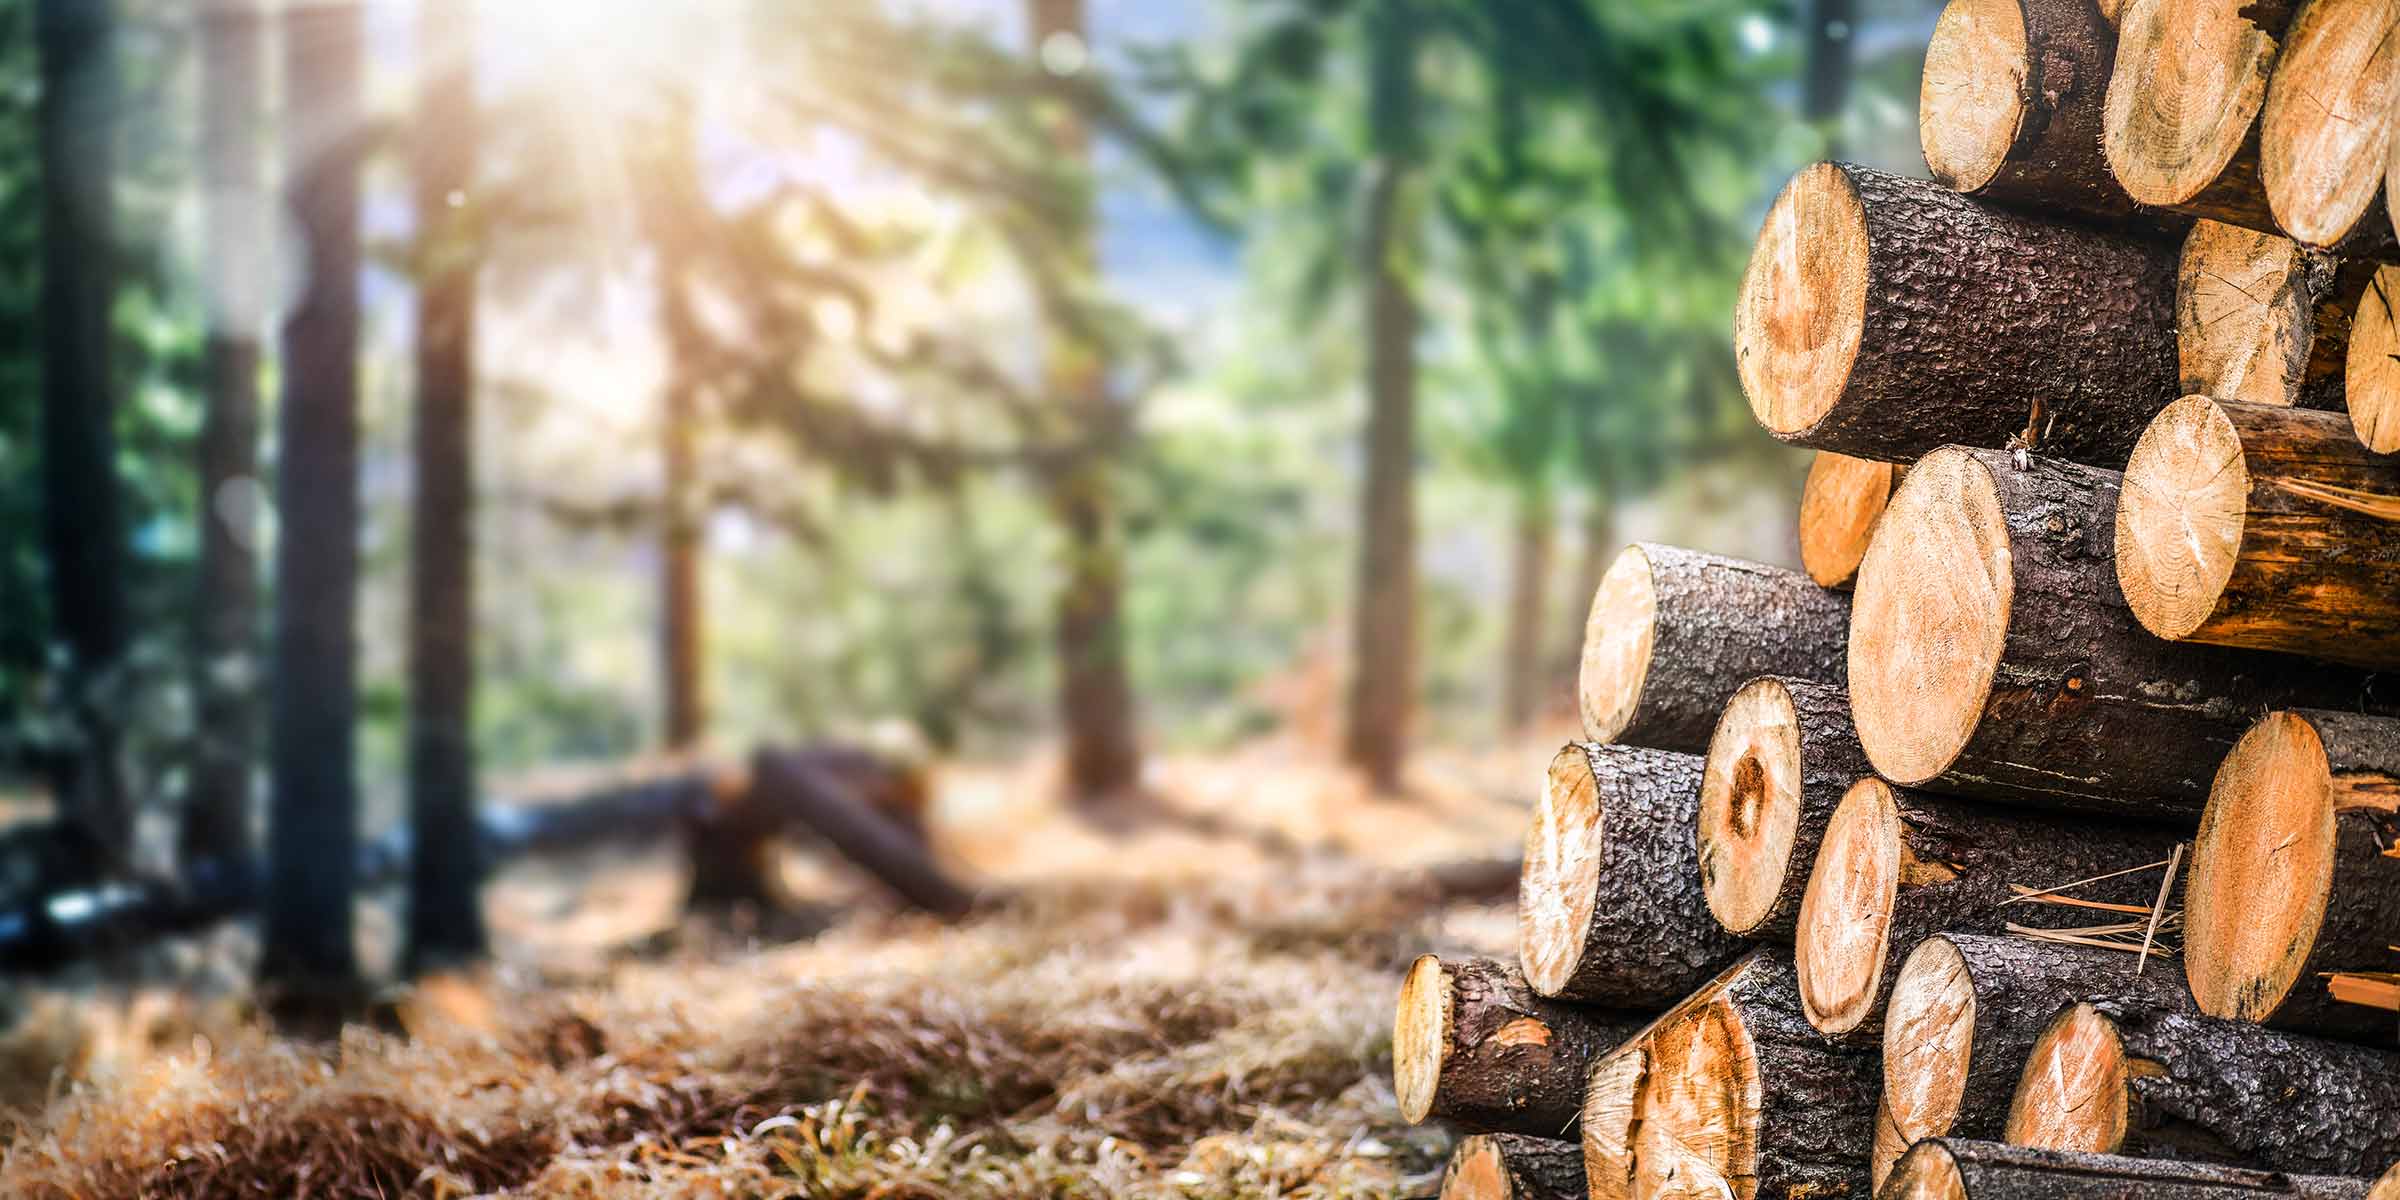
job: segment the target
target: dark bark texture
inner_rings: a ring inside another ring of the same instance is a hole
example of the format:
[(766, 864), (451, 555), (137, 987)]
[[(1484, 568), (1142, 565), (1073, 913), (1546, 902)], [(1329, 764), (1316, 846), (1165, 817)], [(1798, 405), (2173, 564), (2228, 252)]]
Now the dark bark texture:
[(2400, 809), (2389, 806), (2400, 789), (2400, 720), (2314, 710), (2298, 710), (2295, 714), (2316, 730), (2323, 744), (2335, 787), (2335, 838), (2332, 881), (2323, 921), (2291, 993), (2266, 1020), (2277, 1027), (2379, 1041), (2394, 1040), (2392, 1014), (2333, 1000), (2325, 985), (2324, 972), (2390, 971), (2397, 955), (2389, 948), (2400, 943), (2400, 859), (2390, 851), (2400, 850)]
[[(1790, 943), (1811, 867), (1832, 814), (1851, 785), (1874, 773), (1852, 726), (1847, 692), (1837, 685), (1786, 677), (1778, 679), (1792, 703), (1799, 736), (1801, 793), (1798, 819), (1778, 896), (1758, 925), (1750, 929), (1730, 931), (1745, 937)], [(1703, 871), (1713, 870), (1716, 865), (1704, 846), (1699, 850)]]
[(1487, 960), (1443, 961), (1442, 972), (1450, 993), (1449, 1039), (1431, 1112), (1469, 1130), (1575, 1138), (1591, 1064), (1641, 1029), (1647, 1017), (1565, 1003), (1537, 996), (1516, 968)]
[(1842, 394), (1813, 428), (1780, 437), (1789, 443), (1868, 458), (1907, 463), (1946, 443), (1999, 448), (2029, 432), (2037, 450), (2072, 460), (2120, 467), (2151, 417), (2179, 396), (2174, 314), (2177, 249), (2170, 240), (2047, 221), (1972, 200), (1929, 182), (1843, 164), (1864, 209), (1868, 243), (1865, 306), (1860, 343)]
[(1757, 1056), (1761, 1100), (1755, 1173), (1757, 1197), (1866, 1197), (1871, 1195), (1868, 1157), (1879, 1078), (1874, 1054), (1834, 1044), (1808, 1024), (1802, 1008), (1790, 955), (1780, 950), (1760, 950), (1734, 974), (1721, 994), (1748, 1034)]
[(1454, 1195), (1451, 1179), (1479, 1144), (1496, 1156), (1510, 1189), (1507, 1200), (1586, 1200), (1589, 1194), (1581, 1148), (1577, 1143), (1513, 1134), (1503, 1133), (1477, 1136), (1461, 1143), (1445, 1176), (1442, 1197), (1447, 1200)]
[(2272, 654), (2164, 642), (2141, 629), (2118, 590), (2113, 545), (2118, 473), (2041, 458), (2018, 470), (2007, 452), (1970, 451), (1995, 482), (2009, 534), (2014, 587), (2005, 642), (1980, 721), (1948, 769), (1922, 787), (1988, 799), (2196, 825), (2218, 764), (2253, 719), (2274, 708), (2305, 707), (2392, 712), (2392, 685), (2369, 675)]
[[(2105, 94), (2116, 52), (2115, 30), (2090, 0), (2019, 0), (2026, 45), (2019, 99), (2022, 108), (2014, 141), (1993, 177), (1967, 194), (1986, 200), (2048, 211), (2072, 212), (2113, 224), (2155, 224), (2159, 216), (2141, 213), (2110, 171), (2101, 147)], [(2170, 226), (2186, 223), (2169, 216)]]
[(1966, 1200), (2236, 1200), (2247, 1197), (2289, 1197), (2298, 1200), (2359, 1200), (2368, 1193), (2365, 1180), (2325, 1176), (2296, 1176), (2217, 1164), (2172, 1162), (2068, 1151), (2043, 1150), (1960, 1138), (1938, 1138), (1919, 1143), (1917, 1154), (1941, 1154), (1954, 1167)]
[(1574, 973), (1558, 995), (1570, 999), (1629, 1008), (1655, 1008), (1685, 997), (1741, 954), (1747, 944), (1724, 931), (1709, 911), (1700, 884), (1693, 832), (1703, 763), (1697, 756), (1615, 745), (1584, 744), (1581, 748), (1591, 768), (1602, 810), (1600, 863), (1591, 919)]
[(1726, 702), (1749, 680), (1765, 675), (1782, 675), (1836, 684), (1844, 678), (1850, 602), (1848, 596), (1822, 589), (1804, 575), (1783, 568), (1654, 543), (1637, 545), (1648, 562), (1656, 608), (1648, 667), (1631, 720), (1614, 740), (1625, 744), (1692, 753), (1704, 753)]

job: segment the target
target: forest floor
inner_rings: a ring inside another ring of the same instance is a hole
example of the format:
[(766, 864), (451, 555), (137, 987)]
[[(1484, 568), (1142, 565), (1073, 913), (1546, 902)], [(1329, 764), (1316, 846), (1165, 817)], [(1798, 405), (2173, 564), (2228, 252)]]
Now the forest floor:
[[(27, 1198), (155, 1195), (382, 1196), (1234, 1197), (1389, 1197), (1431, 1193), (1449, 1137), (1399, 1122), (1389, 1083), (1389, 1005), (1401, 968), (1420, 951), (1513, 953), (1513, 897), (1449, 901), (1415, 866), (1513, 853), (1549, 744), (1532, 740), (1480, 755), (1421, 761), (1419, 793), (1400, 801), (1369, 799), (1351, 775), (1276, 746), (1159, 765), (1159, 793), (1205, 822), (1104, 839), (1055, 811), (1041, 769), (945, 772), (935, 823), (942, 851), (1002, 899), (956, 926), (856, 903), (816, 937), (771, 946), (677, 916), (682, 880), (672, 849), (623, 848), (512, 867), (488, 892), (499, 965), (394, 995), (385, 1031), (355, 1026), (333, 1047), (273, 1038), (241, 995), (121, 986), (20, 1000), (17, 1026), (0, 1040), (0, 1104), (14, 1104), (0, 1194)], [(803, 890), (860, 893), (842, 869), (800, 853), (793, 864)]]

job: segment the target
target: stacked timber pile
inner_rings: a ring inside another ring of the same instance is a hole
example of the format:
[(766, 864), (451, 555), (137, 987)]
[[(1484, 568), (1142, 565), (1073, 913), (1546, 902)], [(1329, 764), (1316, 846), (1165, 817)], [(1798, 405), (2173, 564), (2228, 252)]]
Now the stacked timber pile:
[(2400, 183), (2400, 0), (1949, 0), (1927, 55), (1920, 125), (1932, 182), (1834, 162), (1802, 170), (1767, 213), (1734, 314), (1737, 364), (1755, 416), (1776, 439), (1818, 452), (1800, 506), (1801, 573), (1658, 545), (1627, 548), (1593, 597), (1579, 687), (1585, 736), (1552, 761), (1526, 837), (1517, 964), (1420, 959), (1402, 983), (1393, 1056), (1403, 1112), (1467, 1130), (1441, 1186), (1456, 1197), (2365, 1197), (2400, 1200), (2400, 479), (2400, 235), (2386, 198)]

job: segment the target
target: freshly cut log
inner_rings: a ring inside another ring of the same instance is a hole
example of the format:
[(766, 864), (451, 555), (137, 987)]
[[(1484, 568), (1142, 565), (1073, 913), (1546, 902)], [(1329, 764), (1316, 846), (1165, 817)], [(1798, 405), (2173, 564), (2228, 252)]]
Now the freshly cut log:
[(2371, 668), (2400, 666), (2400, 521), (2400, 461), (2372, 456), (2356, 441), (2343, 414), (2246, 404), (2192, 395), (2167, 408), (2151, 425), (2128, 462), (2115, 524), (2117, 576), (2126, 602), (2144, 627), (2161, 638), (2284, 652)]
[(1585, 733), (1590, 739), (1693, 753), (1703, 751), (1723, 706), (1743, 683), (1760, 675), (1777, 674), (1828, 681), (1840, 679), (1850, 602), (1783, 568), (1652, 543), (1637, 543), (1619, 553), (1597, 588), (1586, 624), (1578, 687)]
[(2304, 250), (2287, 237), (2202, 219), (2183, 240), (2177, 283), (2177, 339), (2182, 391), (2254, 403), (2334, 409), (2343, 406), (2344, 374), (2353, 318), (2377, 265)]
[(1815, 455), (1803, 488), (1798, 523), (1801, 562), (1809, 577), (1824, 588), (1844, 588), (1851, 582), (1875, 525), (1904, 469), (1895, 464), (1821, 451)]
[(2257, 127), (2277, 49), (2277, 37), (2290, 21), (2295, 0), (2243, 4), (2214, 0), (2127, 0), (2119, 15), (2117, 48), (2104, 105), (2102, 147), (2113, 176), (2136, 203), (2262, 230), (2277, 229), (2259, 177)]
[(1524, 976), (1538, 994), (1630, 1008), (1658, 1008), (1690, 993), (1740, 954), (1746, 944), (1724, 931), (1709, 913), (1700, 883), (1693, 832), (1703, 763), (1697, 756), (1623, 746), (1571, 742), (1553, 758), (1528, 831), (1519, 901), (1519, 944)]
[(2296, 1200), (2363, 1200), (2369, 1191), (2366, 1180), (2329, 1176), (2297, 1176), (2216, 1164), (2176, 1162), (2059, 1150), (2045, 1150), (1957, 1138), (1933, 1138), (1917, 1143), (1902, 1160), (1895, 1179), (1881, 1195), (1887, 1200), (2228, 1200), (2256, 1197), (2287, 1197)]
[(2400, 1200), (2400, 1162), (2396, 1162), (2374, 1185), (2367, 1200)]
[(1896, 494), (1858, 576), (1847, 677), (1860, 741), (1880, 774), (1898, 784), (1999, 800), (2196, 824), (2214, 767), (2250, 720), (2277, 706), (2390, 711), (2369, 692), (2367, 675), (2268, 654), (2161, 642), (2142, 629), (2125, 606), (2111, 558), (2118, 474), (2041, 458), (2018, 467), (2007, 454), (1949, 446), (1919, 462)]
[(1581, 1137), (1585, 1177), (1593, 1200), (1632, 1200), (1634, 1184), (1634, 1137), (1641, 1086), (1647, 1076), (1646, 1035), (1684, 1011), (1679, 1005), (1652, 1026), (1600, 1060), (1591, 1071), (1581, 1118)]
[(1805, 168), (1786, 185), (1767, 215), (1741, 284), (1735, 318), (1736, 362), (1753, 414), (1780, 441), (1861, 457), (1907, 462), (1947, 442), (1998, 448), (2015, 441), (2061, 457), (2115, 467), (2153, 414), (2178, 396), (2174, 334), (2174, 244), (2164, 239), (2052, 222), (1971, 200), (1936, 184), (1846, 164), (1822, 163)]
[(2138, 208), (2110, 172), (2099, 145), (2106, 91), (2116, 52), (2116, 31), (2092, 0), (1950, 0), (1937, 20), (1923, 67), (1919, 117), (1920, 139), (1931, 176), (1958, 191), (1985, 199), (2121, 221), (2135, 217)]
[(2400, 1055), (2359, 1045), (2314, 1039), (2246, 1023), (2172, 1012), (2112, 1013), (2087, 1002), (2063, 1010), (2036, 1039), (2011, 1105), (2006, 1137), (2011, 1144), (2181, 1160), (2239, 1162), (2288, 1171), (2364, 1177), (2400, 1158)]
[(2169, 862), (2179, 833), (2163, 828), (2122, 826), (2018, 812), (1899, 790), (1872, 775), (1851, 786), (1827, 825), (1802, 901), (1794, 953), (1803, 1010), (1814, 1027), (1830, 1036), (1880, 1037), (1882, 1009), (1908, 953), (1923, 939), (1941, 931), (1999, 933), (2012, 921), (2029, 926), (2092, 926), (2094, 914), (2111, 911), (2078, 906), (2029, 904), (2002, 907), (2017, 894), (2011, 885), (2037, 890), (2067, 888), (2066, 894), (2120, 914), (2149, 912), (2160, 889), (2160, 873), (2140, 869)]
[(2394, 232), (2380, 202), (2391, 137), (2395, 97), (2400, 97), (2400, 51), (2393, 38), (2400, 21), (2400, 0), (2304, 0), (2279, 39), (2259, 125), (2259, 175), (2275, 226), (2306, 247), (2359, 254), (2391, 249)]
[(1851, 784), (1872, 771), (1851, 727), (1847, 694), (1834, 685), (1773, 676), (1751, 681), (1729, 701), (1710, 744), (1703, 775), (1696, 829), (1701, 884), (1711, 913), (1728, 932), (1744, 937), (1788, 941), (1795, 929), (1809, 870), (1827, 823)]
[(2379, 265), (2361, 297), (2352, 322), (2344, 369), (2344, 395), (2355, 435), (2362, 444), (2379, 455), (2400, 451), (2400, 304), (2400, 266)]
[(1394, 1081), (1402, 1118), (1415, 1124), (1436, 1116), (1477, 1131), (1527, 1133), (1552, 1138), (1572, 1137), (1592, 1064), (1647, 1023), (1641, 1018), (1549, 1000), (1536, 996), (1516, 969), (1489, 960), (1445, 961), (1431, 954), (1418, 957), (1404, 977), (1396, 1007), (1393, 1038)]
[(1870, 1194), (1863, 1150), (1870, 1136), (1875, 1081), (1873, 1056), (1835, 1046), (1811, 1029), (1802, 1016), (1790, 958), (1780, 951), (1762, 949), (1745, 958), (1662, 1020), (1643, 1040), (1644, 1061), (1632, 1125), (1634, 1196), (1864, 1197)]
[(2321, 1033), (2391, 1039), (2391, 1014), (2339, 1002), (2327, 987), (2331, 972), (2381, 970), (2394, 961), (2389, 946), (2400, 941), (2400, 861), (2386, 852), (2400, 845), (2400, 721), (2325, 711), (2274, 712), (2253, 725), (2222, 763), (2196, 841), (2186, 903), (2186, 973), (2202, 1012)]
[(1481, 1134), (1465, 1138), (1453, 1152), (1442, 1181), (1440, 1200), (1585, 1200), (1589, 1196), (1580, 1151), (1576, 1143), (1512, 1134)]
[(1899, 1154), (1922, 1139), (1944, 1136), (1991, 1139), (2004, 1135), (2006, 1114), (2027, 1055), (2040, 1032), (2060, 1009), (2079, 1001), (2106, 1000), (2128, 1009), (2190, 1011), (2194, 1006), (2175, 963), (2152, 961), (2137, 964), (2135, 955), (2092, 947), (2014, 937), (1942, 932), (1920, 942), (1903, 963), (1892, 990), (1885, 1021), (1875, 1179), (1882, 1185)]

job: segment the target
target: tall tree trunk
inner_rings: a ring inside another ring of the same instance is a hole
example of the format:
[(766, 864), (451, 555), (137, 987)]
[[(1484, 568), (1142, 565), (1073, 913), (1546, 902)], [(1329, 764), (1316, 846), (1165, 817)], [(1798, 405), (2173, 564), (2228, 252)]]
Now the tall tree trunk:
[(1856, 0), (1808, 0), (1804, 7), (1805, 71), (1802, 100), (1803, 115), (1820, 126), (1827, 135), (1826, 157), (1840, 157), (1839, 118), (1847, 99), (1853, 70), (1853, 45), (1856, 34)]
[(123, 863), (132, 817), (116, 762), (116, 709), (109, 687), (129, 640), (124, 593), (124, 529), (115, 463), (110, 309), (113, 297), (113, 178), (118, 80), (112, 57), (112, 5), (106, 0), (39, 0), (35, 12), (41, 88), (38, 111), (43, 260), (41, 264), (43, 493), (54, 625), (72, 655), (67, 693), (85, 740), (52, 780), (58, 801), (102, 853)]
[(1556, 520), (1550, 488), (1530, 486), (1519, 489), (1513, 544), (1512, 587), (1508, 619), (1503, 713), (1509, 731), (1524, 729), (1540, 712), (1545, 680), (1542, 653)]
[(261, 166), (264, 107), (262, 60), (266, 19), (260, 0), (209, 0), (203, 19), (203, 135), (208, 233), (206, 271), (214, 304), (207, 339), (208, 403), (199, 445), (199, 572), (195, 618), (194, 687), (196, 714), (191, 792), (179, 837), (184, 860), (238, 859), (248, 852), (251, 784), (257, 736), (253, 699), (259, 675), (257, 513), (248, 499), (258, 467), (263, 259), (266, 252)]
[(655, 251), (660, 333), (668, 351), (667, 375), (658, 418), (662, 474), (658, 642), (664, 744), (670, 749), (691, 749), (705, 736), (707, 722), (702, 558), (706, 513), (698, 494), (697, 428), (708, 347), (691, 292), (700, 248), (693, 244), (701, 206), (693, 113), (679, 105), (663, 126), (653, 194), (647, 196), (643, 214), (647, 235)]
[[(1585, 498), (1580, 519), (1578, 556), (1570, 591), (1567, 621), (1552, 654), (1552, 686), (1564, 689), (1563, 694), (1575, 695), (1580, 671), (1584, 637), (1584, 620), (1609, 566), (1618, 550), (1614, 508), (1605, 495), (1594, 491)], [(1590, 473), (1589, 458), (1581, 469)]]
[(1377, 163), (1366, 209), (1362, 261), (1367, 283), (1368, 347), (1367, 477), (1363, 494), (1353, 627), (1353, 653), (1345, 758), (1365, 771), (1378, 790), (1399, 788), (1415, 675), (1415, 532), (1413, 494), (1416, 363), (1414, 355), (1419, 316), (1415, 295), (1398, 269), (1401, 194), (1410, 172), (1405, 162), (1387, 156)]
[(270, 866), (262, 973), (283, 987), (292, 1009), (316, 1012), (351, 1002), (358, 982), (351, 926), (358, 809), (353, 766), (358, 548), (359, 173), (365, 135), (361, 91), (363, 15), (355, 5), (297, 6), (284, 17), (285, 147), (291, 206), (304, 235), (310, 277), (284, 332), (280, 436), (271, 736)]
[(412, 974), (481, 956), (485, 942), (479, 898), (481, 876), (472, 718), (474, 679), (474, 355), (477, 271), (480, 251), (456, 220), (474, 180), (477, 134), (471, 0), (427, 0), (419, 16), (421, 92), (416, 148), (416, 203), (421, 237), (417, 353), (416, 472), (409, 637), (409, 784), (414, 854), (405, 968)]
[[(1065, 736), (1065, 766), (1072, 799), (1085, 814), (1117, 821), (1139, 796), (1141, 757), (1122, 618), (1125, 573), (1108, 434), (1115, 422), (1101, 349), (1061, 329), (1051, 334), (1049, 387), (1070, 417), (1069, 436), (1077, 447), (1050, 483), (1050, 505), (1067, 535), (1067, 561), (1056, 616), (1060, 714)], [(1036, 55), (1055, 70), (1060, 64), (1048, 49), (1063, 38), (1088, 44), (1084, 0), (1028, 0), (1028, 28)], [(1061, 157), (1088, 169), (1091, 155), (1088, 129), (1077, 114), (1061, 105), (1049, 118), (1051, 140)], [(1073, 231), (1081, 271), (1096, 272), (1096, 208), (1088, 181), (1079, 186), (1079, 228)]]

